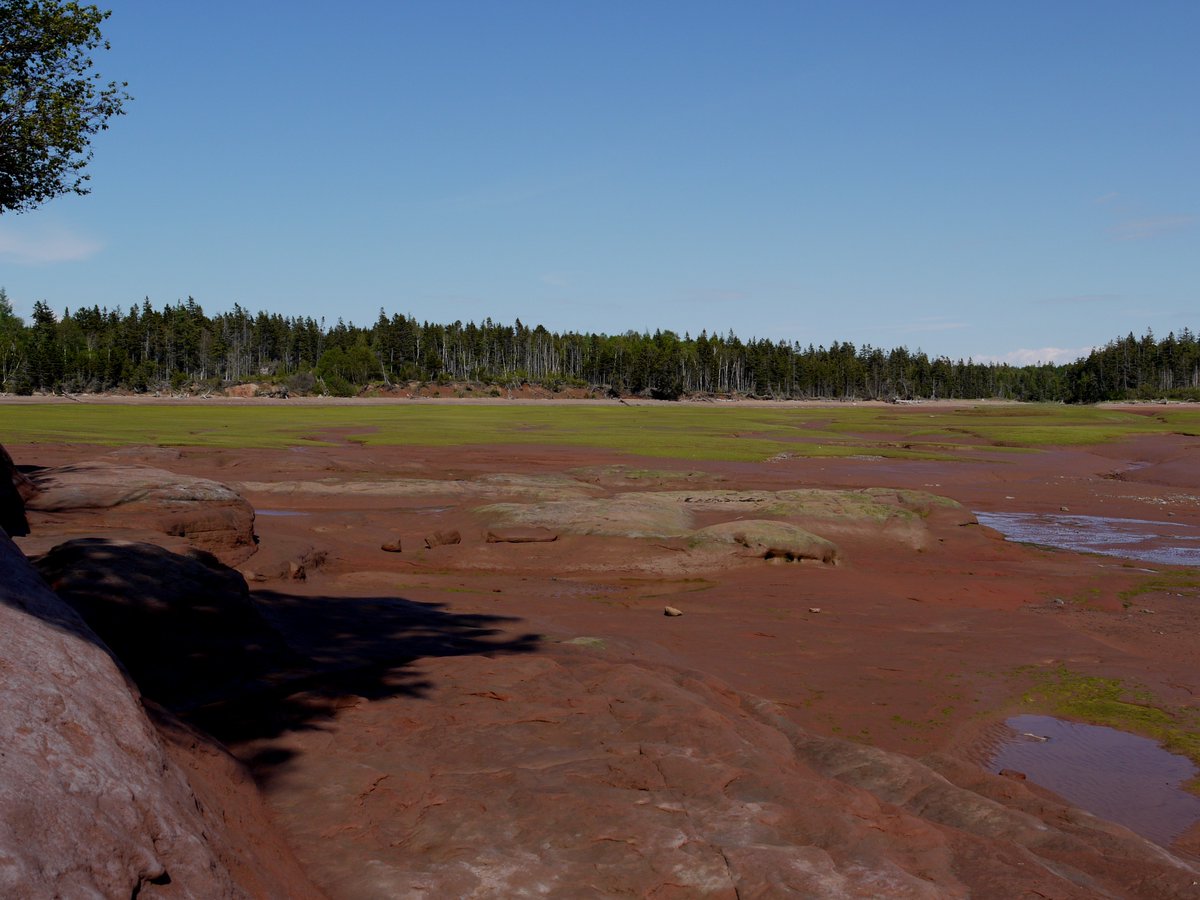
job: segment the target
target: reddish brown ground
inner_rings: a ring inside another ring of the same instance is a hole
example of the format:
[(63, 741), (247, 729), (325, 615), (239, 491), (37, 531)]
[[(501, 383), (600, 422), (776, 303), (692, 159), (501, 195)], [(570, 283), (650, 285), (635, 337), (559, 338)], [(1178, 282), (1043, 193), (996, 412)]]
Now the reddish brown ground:
[[(480, 650), (561, 654), (560, 642), (580, 637), (601, 639), (609, 656), (701, 672), (743, 693), (774, 700), (799, 725), (818, 735), (834, 735), (918, 757), (938, 752), (977, 762), (985, 756), (989, 730), (1018, 707), (1026, 678), (1017, 669), (1064, 666), (1082, 674), (1124, 678), (1143, 684), (1166, 704), (1195, 705), (1199, 688), (1196, 598), (1145, 593), (1127, 610), (1118, 594), (1147, 577), (1137, 563), (1010, 544), (980, 526), (934, 525), (935, 542), (922, 552), (887, 541), (842, 539), (837, 567), (745, 560), (719, 570), (656, 576), (636, 564), (671, 553), (662, 542), (563, 535), (554, 543), (485, 544), (485, 522), (472, 509), (486, 500), (452, 493), (397, 497), (344, 494), (283, 494), (245, 491), (255, 508), (306, 514), (257, 516), (260, 550), (241, 569), (268, 579), (250, 584), (265, 609), (276, 609), (290, 642), (308, 652), (377, 654), (364, 612), (399, 597), (425, 604), (454, 620)], [(768, 463), (672, 463), (562, 447), (366, 448), (353, 444), (291, 451), (187, 450), (167, 463), (150, 454), (152, 464), (238, 485), (286, 480), (465, 479), (495, 473), (546, 475), (583, 470), (609, 494), (623, 490), (880, 486), (931, 491), (978, 511), (1054, 511), (1149, 519), (1171, 513), (1174, 522), (1200, 525), (1200, 439), (1156, 436), (1100, 447), (1013, 454), (983, 451), (966, 463), (790, 459)], [(283, 721), (276, 727), (223, 735), (240, 755), (256, 765), (280, 817), (291, 822), (285, 761), (313, 749), (312, 741)], [(450, 692), (452, 660), (408, 635), (402, 680), (389, 689), (436, 703)], [(98, 447), (9, 445), (16, 462), (61, 465), (105, 453)], [(684, 479), (628, 481), (595, 469), (613, 465), (691, 473)], [(425, 549), (427, 534), (459, 530), (462, 543)], [(504, 694), (502, 675), (472, 695)], [(305, 562), (304, 581), (289, 577), (288, 562)], [(404, 552), (384, 553), (379, 545), (397, 537)], [(664, 618), (666, 604), (683, 610), (682, 617)], [(327, 554), (322, 565), (313, 564), (313, 550)]]

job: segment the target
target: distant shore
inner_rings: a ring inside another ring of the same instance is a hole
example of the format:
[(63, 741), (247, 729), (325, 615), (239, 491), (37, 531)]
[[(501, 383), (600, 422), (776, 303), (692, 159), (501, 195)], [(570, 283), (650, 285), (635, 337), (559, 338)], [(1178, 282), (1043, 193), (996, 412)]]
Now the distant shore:
[[(697, 396), (668, 400), (637, 397), (616, 398), (605, 396), (582, 397), (548, 396), (531, 396), (515, 393), (502, 396), (456, 396), (396, 393), (385, 395), (342, 397), (305, 395), (288, 397), (170, 394), (46, 394), (20, 395), (0, 393), (0, 405), (67, 404), (150, 406), (293, 406), (320, 407), (413, 405), (516, 406), (613, 406), (666, 407), (692, 405), (745, 407), (771, 409), (828, 408), (862, 407), (866, 408), (913, 407), (936, 409), (1019, 406), (1026, 401), (995, 399), (930, 399), (893, 401), (848, 399), (804, 399), (788, 400)], [(1134, 401), (1107, 401), (1095, 405), (1101, 408), (1138, 408), (1166, 406), (1188, 409), (1200, 408), (1200, 403), (1189, 401)]]
[(916, 406), (942, 409), (984, 406), (1019, 406), (1021, 401), (997, 400), (921, 400), (892, 402), (876, 400), (839, 400), (819, 399), (785, 400), (742, 398), (681, 398), (677, 400), (658, 400), (650, 398), (575, 397), (481, 396), (367, 396), (363, 397), (297, 396), (287, 398), (264, 396), (245, 397), (216, 395), (88, 394), (48, 394), (25, 396), (0, 393), (0, 405), (60, 404), (193, 406), (197, 405), (230, 406), (264, 405), (343, 406), (434, 405), (576, 406), (637, 406), (666, 407), (688, 405), (760, 407), (765, 408), (821, 408), (854, 406), (879, 408)]

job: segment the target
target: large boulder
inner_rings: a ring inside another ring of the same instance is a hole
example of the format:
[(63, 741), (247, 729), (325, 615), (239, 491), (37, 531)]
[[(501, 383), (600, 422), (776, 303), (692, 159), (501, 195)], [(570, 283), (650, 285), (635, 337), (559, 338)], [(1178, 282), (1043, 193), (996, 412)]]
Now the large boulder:
[(56, 530), (80, 532), (119, 529), (126, 531), (142, 530), (180, 537), (234, 565), (254, 553), (254, 509), (239, 493), (216, 481), (174, 473), (148, 466), (97, 461), (40, 470), (31, 479), (38, 492), (26, 503), (26, 509), (51, 516)]
[(698, 530), (692, 534), (689, 544), (702, 549), (711, 544), (731, 544), (742, 547), (747, 554), (767, 559), (779, 559), (789, 561), (813, 560), (828, 564), (836, 563), (837, 547), (831, 542), (789, 523), (769, 520), (741, 520), (721, 523)]
[(133, 690), (98, 638), (68, 606), (54, 595), (8, 537), (0, 536), (0, 673), (0, 896), (16, 897), (243, 896), (213, 844), (219, 822), (204, 815), (182, 772), (172, 763)]
[(287, 667), (292, 660), (285, 644), (261, 617), (251, 601), (244, 576), (201, 551), (180, 555), (152, 544), (87, 537), (62, 543), (35, 561), (36, 566), (58, 595), (83, 617), (127, 669), (144, 695), (169, 707), (181, 708), (218, 700), (259, 683), (269, 673)]

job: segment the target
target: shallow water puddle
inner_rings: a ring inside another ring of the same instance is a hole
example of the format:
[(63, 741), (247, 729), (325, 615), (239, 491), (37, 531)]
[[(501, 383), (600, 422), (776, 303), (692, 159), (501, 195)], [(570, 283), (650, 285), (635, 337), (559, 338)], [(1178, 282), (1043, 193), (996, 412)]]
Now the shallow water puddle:
[(256, 509), (255, 511), (257, 516), (280, 517), (307, 516), (310, 514), (304, 511), (275, 509)]
[(1187, 758), (1168, 752), (1155, 741), (1110, 728), (1080, 724), (1046, 716), (1023, 715), (1008, 719), (1006, 724), (1017, 733), (1000, 747), (991, 760), (990, 771), (1006, 769), (1023, 772), (1030, 780), (1059, 794), (1070, 803), (1097, 816), (1122, 825), (1165, 847), (1200, 819), (1200, 798), (1183, 790), (1182, 784), (1197, 774), (1196, 766)]
[(1005, 512), (980, 512), (975, 514), (979, 522), (1000, 532), (1009, 540), (1173, 565), (1200, 565), (1200, 527), (1179, 523), (1097, 516), (1043, 513)]

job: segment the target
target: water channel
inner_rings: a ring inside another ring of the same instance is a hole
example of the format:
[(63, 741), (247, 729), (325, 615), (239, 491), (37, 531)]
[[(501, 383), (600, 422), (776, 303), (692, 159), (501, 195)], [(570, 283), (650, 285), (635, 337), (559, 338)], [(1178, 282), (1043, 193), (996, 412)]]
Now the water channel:
[(999, 512), (976, 512), (979, 523), (1001, 532), (1008, 540), (1171, 565), (1200, 565), (1200, 527), (1183, 523), (1060, 513)]

